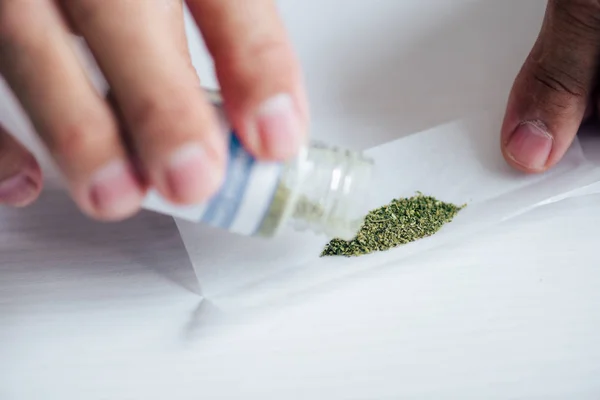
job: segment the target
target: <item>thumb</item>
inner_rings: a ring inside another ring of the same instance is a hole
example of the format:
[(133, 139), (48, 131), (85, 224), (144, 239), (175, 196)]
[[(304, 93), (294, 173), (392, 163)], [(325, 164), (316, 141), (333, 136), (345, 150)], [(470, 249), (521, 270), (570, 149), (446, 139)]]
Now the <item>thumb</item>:
[(596, 1), (580, 0), (549, 0), (542, 28), (537, 41), (515, 80), (509, 99), (501, 133), (502, 150), (507, 162), (516, 168), (526, 172), (542, 172), (556, 164), (563, 156), (573, 141), (584, 116), (589, 98), (596, 82), (600, 53), (600, 3)]

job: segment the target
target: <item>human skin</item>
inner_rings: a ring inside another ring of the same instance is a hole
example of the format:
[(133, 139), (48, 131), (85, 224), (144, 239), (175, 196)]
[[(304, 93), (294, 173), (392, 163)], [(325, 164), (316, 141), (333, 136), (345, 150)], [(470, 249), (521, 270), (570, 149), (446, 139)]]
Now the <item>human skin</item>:
[[(125, 1), (121, 0), (0, 0), (0, 71), (20, 101), (69, 184), (74, 199), (83, 211), (96, 219), (115, 220), (126, 218), (138, 211), (145, 192), (151, 186), (173, 202), (187, 204), (205, 200), (217, 190), (224, 174), (225, 145), (218, 133), (211, 107), (204, 98), (188, 55), (180, 0)], [(228, 115), (246, 148), (259, 158), (283, 160), (292, 156), (307, 136), (308, 109), (299, 66), (273, 0), (187, 0), (215, 63)], [(540, 173), (554, 166), (568, 150), (583, 120), (598, 112), (598, 76), (600, 57), (600, 2), (596, 0), (549, 0), (540, 34), (513, 84), (501, 133), (501, 150), (508, 164), (527, 173)], [(0, 127), (0, 203), (19, 207), (31, 204), (39, 196), (43, 177), (33, 156)], [(118, 111), (93, 90), (73, 52), (69, 41), (70, 29), (85, 38), (110, 83)]]
[(501, 134), (501, 148), (507, 162), (514, 167), (528, 173), (543, 172), (554, 166), (564, 155), (573, 141), (582, 122), (598, 112), (597, 88), (600, 57), (600, 2), (596, 0), (549, 0), (540, 34), (515, 81), (509, 98)]
[[(212, 107), (205, 97), (188, 52), (183, 17), (183, 0), (0, 0), (0, 71), (26, 112), (68, 184), (73, 199), (86, 214), (100, 220), (121, 220), (137, 212), (148, 188), (154, 188), (173, 203), (190, 204), (207, 200), (219, 187), (224, 175), (226, 144)], [(252, 154), (263, 160), (284, 160), (294, 156), (306, 137), (308, 114), (300, 68), (273, 0), (186, 0), (213, 58), (227, 113), (241, 141)], [(35, 158), (4, 129), (0, 127), (0, 203), (18, 207), (27, 206), (36, 200), (42, 188), (42, 174)], [(111, 88), (111, 102), (95, 90), (74, 50), (74, 34), (83, 37), (101, 68)]]

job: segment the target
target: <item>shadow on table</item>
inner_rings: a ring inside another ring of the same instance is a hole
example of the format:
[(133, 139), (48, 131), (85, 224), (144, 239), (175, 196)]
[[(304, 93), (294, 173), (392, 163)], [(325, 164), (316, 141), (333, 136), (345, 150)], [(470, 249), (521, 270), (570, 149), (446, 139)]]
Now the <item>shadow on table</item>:
[(187, 346), (206, 338), (217, 332), (223, 332), (223, 330), (238, 320), (225, 312), (210, 301), (206, 299), (202, 299), (191, 313), (188, 321), (184, 326), (181, 333), (181, 339), (183, 344)]

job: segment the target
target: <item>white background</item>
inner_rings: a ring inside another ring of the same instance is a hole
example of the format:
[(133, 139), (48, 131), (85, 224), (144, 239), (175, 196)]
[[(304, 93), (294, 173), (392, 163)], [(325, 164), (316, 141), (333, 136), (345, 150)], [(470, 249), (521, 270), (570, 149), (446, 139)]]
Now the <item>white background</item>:
[[(600, 397), (600, 274), (598, 248), (600, 217), (600, 196), (590, 194), (541, 208), (452, 247), (436, 250), (311, 292), (263, 312), (230, 318), (197, 296), (194, 274), (172, 219), (147, 213), (119, 225), (99, 225), (82, 218), (64, 194), (49, 189), (31, 210), (0, 210), (3, 229), (0, 233), (0, 399), (371, 399), (596, 399)], [(314, 135), (354, 147), (365, 148), (466, 115), (503, 106), (513, 78), (537, 34), (545, 3), (541, 0), (464, 1), (452, 0), (285, 0), (279, 2), (306, 71), (314, 122)], [(342, 117), (365, 127), (365, 135), (349, 136), (332, 128), (334, 119)], [(214, 85), (207, 57), (200, 50), (193, 58), (205, 83)]]

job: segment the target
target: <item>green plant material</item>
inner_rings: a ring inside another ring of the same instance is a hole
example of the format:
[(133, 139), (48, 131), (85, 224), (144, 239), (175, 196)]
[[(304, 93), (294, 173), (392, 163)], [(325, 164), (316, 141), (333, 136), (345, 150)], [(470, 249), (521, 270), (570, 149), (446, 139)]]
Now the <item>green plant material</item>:
[(395, 199), (389, 204), (374, 210), (368, 213), (362, 226), (354, 239), (347, 241), (336, 238), (330, 241), (322, 251), (321, 256), (344, 256), (348, 257), (365, 255), (377, 251), (383, 251), (433, 235), (441, 229), (443, 225), (451, 221), (465, 205), (461, 206), (443, 202), (431, 197), (420, 193), (410, 198)]
[[(285, 221), (283, 220), (292, 217), (304, 221), (307, 223), (312, 223), (319, 221), (323, 218), (324, 210), (321, 206), (310, 201), (304, 196), (299, 196), (294, 204), (291, 204), (292, 191), (283, 183), (279, 183), (277, 187), (269, 209), (264, 219), (261, 223), (257, 232), (258, 236), (271, 237), (275, 235), (278, 230)], [(291, 205), (295, 208), (287, 209)]]
[(282, 224), (284, 215), (289, 202), (290, 194), (290, 189), (280, 182), (277, 187), (269, 209), (267, 214), (261, 223), (257, 232), (257, 236), (270, 237), (274, 236), (281, 225)]

